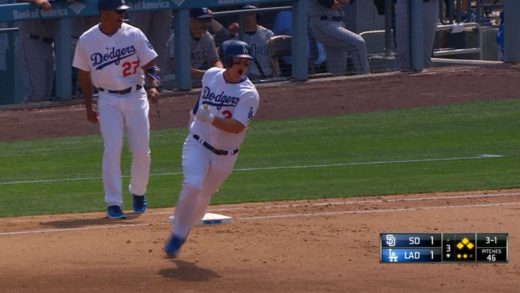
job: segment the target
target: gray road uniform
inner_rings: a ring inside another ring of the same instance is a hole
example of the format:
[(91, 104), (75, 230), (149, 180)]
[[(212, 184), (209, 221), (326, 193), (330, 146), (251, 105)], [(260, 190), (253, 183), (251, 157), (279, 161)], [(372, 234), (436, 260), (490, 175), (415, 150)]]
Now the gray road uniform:
[(253, 33), (249, 33), (245, 32), (243, 35), (243, 41), (249, 44), (251, 50), (250, 54), (256, 59), (256, 62), (251, 62), (248, 69), (247, 76), (253, 79), (256, 79), (273, 77), (273, 73), (270, 54), (268, 49), (267, 42), (274, 34), (271, 30), (257, 24), (257, 30)]
[[(192, 68), (204, 70), (208, 69), (215, 61), (219, 60), (219, 58), (213, 38), (209, 32), (206, 32), (200, 39), (196, 39), (190, 36), (190, 63)], [(175, 58), (173, 47), (170, 50), (170, 57)]]
[[(401, 69), (408, 69), (411, 67), (410, 60), (410, 37), (409, 23), (410, 19), (408, 1), (404, 0), (397, 0), (395, 5), (396, 25), (396, 40), (397, 66)], [(439, 14), (439, 0), (422, 0), (423, 33), (424, 59), (425, 68), (431, 66), (431, 58), (432, 54), (436, 28)]]
[(192, 67), (199, 69), (208, 69), (215, 61), (219, 60), (219, 58), (213, 38), (209, 32), (206, 32), (200, 39), (196, 39), (192, 37), (190, 41), (191, 50), (191, 54), (190, 58)]
[[(7, 33), (0, 33), (0, 71), (5, 71), (7, 70), (6, 57), (7, 52), (5, 51), (9, 48), (8, 35)], [(0, 29), (5, 28), (7, 27), (7, 23), (0, 23)], [(9, 2), (6, 0), (0, 0), (0, 5), (2, 4), (6, 4)]]
[(343, 9), (331, 9), (333, 0), (309, 0), (309, 28), (314, 38), (319, 42), (323, 44), (327, 59), (327, 67), (328, 71), (334, 74), (344, 74), (346, 71), (348, 54), (350, 53), (356, 74), (365, 74), (369, 73), (369, 66), (367, 56), (366, 44), (363, 38), (357, 34), (346, 29), (343, 20), (345, 14)]
[(19, 32), (16, 44), (16, 58), (19, 65), (25, 88), (25, 93), (24, 102), (35, 102), (49, 99), (52, 93), (54, 80), (54, 70), (53, 51), (54, 33), (56, 22), (55, 20), (31, 20), (19, 23)]

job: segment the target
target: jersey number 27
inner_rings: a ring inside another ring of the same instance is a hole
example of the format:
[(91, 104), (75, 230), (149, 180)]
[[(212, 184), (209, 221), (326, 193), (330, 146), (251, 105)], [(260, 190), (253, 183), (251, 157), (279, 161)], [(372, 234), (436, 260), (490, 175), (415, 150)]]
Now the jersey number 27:
[(122, 71), (123, 77), (125, 77), (136, 73), (138, 68), (139, 68), (140, 63), (138, 59), (137, 61), (127, 62), (126, 62), (122, 64), (123, 72)]

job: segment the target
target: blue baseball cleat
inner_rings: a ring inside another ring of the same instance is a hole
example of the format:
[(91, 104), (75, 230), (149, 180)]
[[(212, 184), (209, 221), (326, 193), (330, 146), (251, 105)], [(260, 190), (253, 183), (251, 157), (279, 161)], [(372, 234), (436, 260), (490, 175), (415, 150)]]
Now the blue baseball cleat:
[(113, 219), (125, 219), (126, 217), (126, 216), (121, 209), (121, 207), (117, 205), (110, 205), (112, 206), (108, 206), (106, 214), (108, 218)]
[(133, 195), (133, 209), (135, 213), (139, 213), (140, 214), (145, 213), (145, 212), (147, 209), (147, 203), (145, 197), (145, 195), (140, 196), (136, 195)]
[(173, 234), (171, 234), (169, 238), (167, 240), (164, 247), (164, 250), (166, 254), (167, 258), (177, 258), (181, 248), (185, 241), (185, 239), (182, 239), (177, 236)]

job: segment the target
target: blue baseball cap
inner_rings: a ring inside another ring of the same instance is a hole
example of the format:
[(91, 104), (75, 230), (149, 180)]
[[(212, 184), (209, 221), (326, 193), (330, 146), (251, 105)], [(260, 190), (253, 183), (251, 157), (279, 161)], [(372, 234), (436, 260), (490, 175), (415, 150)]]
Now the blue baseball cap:
[(126, 10), (130, 8), (128, 5), (126, 5), (124, 0), (99, 0), (98, 3), (98, 10), (117, 11)]
[(190, 18), (199, 19), (209, 19), (213, 18), (213, 12), (209, 9), (207, 7), (204, 7), (200, 8), (194, 8), (190, 10)]

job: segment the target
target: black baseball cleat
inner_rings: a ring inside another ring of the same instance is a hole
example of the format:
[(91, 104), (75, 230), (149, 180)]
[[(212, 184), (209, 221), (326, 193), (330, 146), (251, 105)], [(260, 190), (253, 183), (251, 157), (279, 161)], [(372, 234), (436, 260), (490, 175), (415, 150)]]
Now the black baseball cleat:
[(145, 195), (140, 196), (136, 195), (133, 195), (133, 209), (135, 213), (137, 213), (141, 214), (146, 212), (147, 208), (147, 204), (146, 200)]

